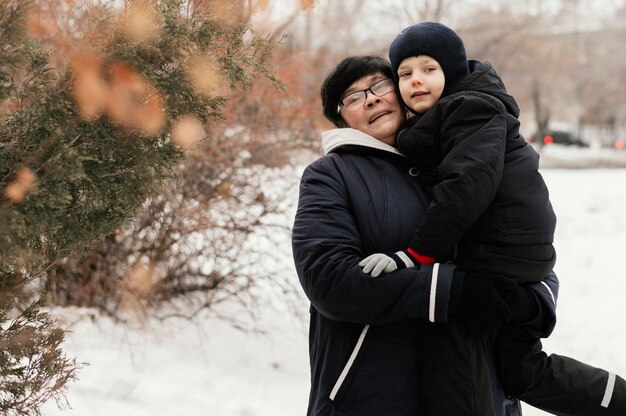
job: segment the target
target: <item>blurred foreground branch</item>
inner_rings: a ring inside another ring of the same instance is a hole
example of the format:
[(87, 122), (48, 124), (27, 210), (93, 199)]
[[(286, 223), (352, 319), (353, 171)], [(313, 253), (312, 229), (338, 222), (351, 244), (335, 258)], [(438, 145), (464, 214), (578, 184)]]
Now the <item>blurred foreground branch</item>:
[[(127, 1), (122, 13), (93, 4), (61, 0), (43, 2), (8, 0), (0, 2), (0, 309), (2, 354), (0, 358), (0, 409), (7, 415), (22, 414), (39, 415), (41, 403), (52, 397), (62, 404), (67, 382), (75, 378), (79, 366), (61, 353), (62, 333), (41, 309), (41, 293), (33, 283), (44, 278), (74, 256), (102, 242), (128, 221), (173, 175), (188, 151), (206, 136), (206, 131), (223, 120), (228, 94), (248, 88), (259, 75), (281, 88), (266, 62), (274, 44), (255, 34), (234, 15), (215, 15), (194, 9), (193, 2), (181, 0)], [(64, 19), (63, 10), (71, 10), (76, 17)], [(87, 275), (99, 276), (94, 268)]]

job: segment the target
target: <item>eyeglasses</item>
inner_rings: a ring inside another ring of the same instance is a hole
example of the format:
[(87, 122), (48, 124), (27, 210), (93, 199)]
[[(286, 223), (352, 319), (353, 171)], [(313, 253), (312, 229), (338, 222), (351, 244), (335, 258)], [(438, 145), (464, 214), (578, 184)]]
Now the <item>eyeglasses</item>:
[(355, 108), (364, 103), (367, 98), (367, 93), (369, 92), (378, 97), (381, 97), (393, 91), (394, 87), (393, 81), (389, 78), (385, 78), (372, 84), (369, 88), (353, 92), (343, 97), (340, 101), (337, 108), (338, 114), (342, 107), (351, 108)]

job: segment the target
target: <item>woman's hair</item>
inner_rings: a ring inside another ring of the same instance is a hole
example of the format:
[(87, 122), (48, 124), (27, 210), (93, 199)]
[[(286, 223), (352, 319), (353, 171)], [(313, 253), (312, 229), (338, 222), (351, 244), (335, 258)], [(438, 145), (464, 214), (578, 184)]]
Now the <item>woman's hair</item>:
[(323, 112), (326, 118), (338, 127), (344, 127), (345, 124), (338, 111), (338, 105), (345, 92), (353, 83), (366, 76), (376, 73), (381, 73), (390, 78), (392, 77), (391, 68), (390, 63), (383, 58), (378, 56), (368, 55), (350, 56), (341, 61), (328, 75), (323, 82), (320, 91), (323, 108)]

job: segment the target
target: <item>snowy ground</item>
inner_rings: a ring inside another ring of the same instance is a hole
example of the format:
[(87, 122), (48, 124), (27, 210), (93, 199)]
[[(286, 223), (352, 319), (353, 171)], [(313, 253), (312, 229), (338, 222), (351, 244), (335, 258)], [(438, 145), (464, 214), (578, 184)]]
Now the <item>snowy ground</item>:
[[(86, 311), (72, 310), (59, 311), (59, 319), (70, 329), (65, 346), (67, 353), (91, 364), (81, 371), (79, 381), (71, 385), (68, 397), (74, 409), (60, 412), (52, 402), (44, 408), (44, 415), (101, 416), (117, 415), (146, 416), (197, 416), (292, 416), (305, 414), (308, 390), (307, 322), (278, 307), (265, 308), (254, 326), (265, 333), (246, 333), (216, 319), (204, 318), (195, 322), (169, 321), (165, 323), (150, 323), (141, 329), (120, 328), (103, 317), (93, 322)], [(560, 353), (626, 375), (626, 330), (620, 319), (626, 315), (626, 207), (626, 169), (595, 169), (591, 170), (547, 169), (543, 174), (550, 188), (553, 204), (559, 219), (556, 243), (558, 258), (556, 270), (562, 283), (559, 301), (559, 322), (553, 336), (544, 342), (546, 351)], [(526, 406), (525, 416), (537, 416), (547, 414)], [(280, 248), (290, 260), (290, 246), (286, 244)], [(303, 298), (301, 308), (305, 317), (308, 305)]]

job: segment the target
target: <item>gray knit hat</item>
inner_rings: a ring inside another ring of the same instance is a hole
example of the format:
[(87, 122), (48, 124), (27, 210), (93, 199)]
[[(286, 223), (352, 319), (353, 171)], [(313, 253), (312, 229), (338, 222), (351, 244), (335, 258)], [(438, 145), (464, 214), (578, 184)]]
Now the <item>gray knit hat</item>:
[(392, 68), (392, 76), (397, 90), (398, 84), (397, 70), (404, 59), (421, 55), (427, 55), (438, 61), (442, 68), (445, 78), (445, 84), (442, 96), (448, 95), (461, 80), (469, 74), (468, 64), (463, 41), (452, 29), (442, 24), (434, 22), (424, 22), (405, 28), (394, 40), (389, 47), (389, 56)]

